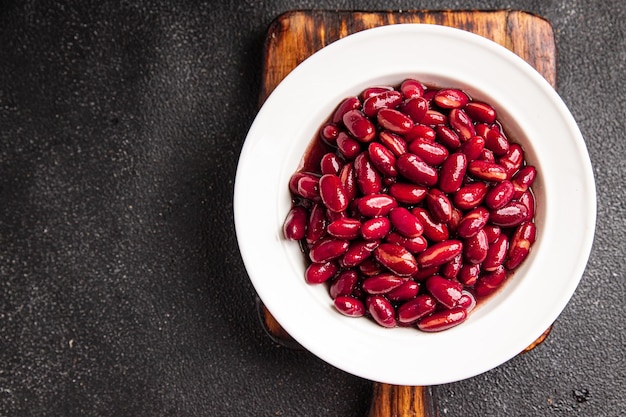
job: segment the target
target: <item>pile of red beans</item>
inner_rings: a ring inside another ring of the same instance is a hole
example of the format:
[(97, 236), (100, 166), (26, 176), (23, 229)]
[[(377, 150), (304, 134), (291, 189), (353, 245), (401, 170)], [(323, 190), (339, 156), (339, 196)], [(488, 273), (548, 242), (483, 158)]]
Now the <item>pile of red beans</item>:
[(412, 326), (424, 331), (441, 331), (462, 323), (477, 302), (495, 291), (526, 258), (535, 239), (536, 230), (534, 222), (535, 202), (531, 187), (536, 175), (536, 168), (527, 164), (522, 146), (508, 139), (491, 104), (474, 100), (461, 89), (428, 87), (417, 80), (407, 79), (399, 85), (366, 88), (359, 96), (347, 98), (340, 103), (324, 125), (303, 160), (302, 168), (291, 177), (289, 185), (293, 203), (282, 229), (286, 238), (300, 242), (309, 263), (304, 278), (310, 284), (326, 283), (337, 310), (348, 317), (368, 316), (383, 327)]

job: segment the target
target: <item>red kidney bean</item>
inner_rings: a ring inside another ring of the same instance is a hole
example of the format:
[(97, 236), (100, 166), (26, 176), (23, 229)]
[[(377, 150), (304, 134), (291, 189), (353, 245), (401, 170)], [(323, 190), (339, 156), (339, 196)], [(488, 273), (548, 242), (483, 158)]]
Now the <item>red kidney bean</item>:
[(483, 201), (489, 189), (489, 188), (484, 182), (474, 182), (461, 187), (453, 196), (453, 202), (454, 206), (462, 210), (469, 210), (478, 207)]
[(489, 212), (484, 206), (479, 206), (466, 213), (461, 220), (456, 231), (459, 237), (464, 238), (472, 237), (485, 227), (489, 219)]
[(306, 235), (306, 228), (308, 221), (308, 212), (303, 206), (295, 206), (289, 211), (283, 226), (283, 233), (286, 238), (290, 240), (302, 240)]
[(516, 201), (512, 201), (503, 207), (495, 210), (490, 210), (490, 222), (495, 225), (502, 227), (512, 227), (518, 225), (528, 217), (528, 210), (525, 205)]
[(440, 270), (440, 266), (430, 266), (432, 267), (424, 268), (419, 268), (417, 272), (410, 277), (416, 281), (421, 281), (426, 279), (434, 275), (439, 274)]
[(331, 238), (326, 238), (315, 243), (309, 250), (309, 257), (312, 262), (317, 263), (323, 263), (342, 256), (349, 248), (350, 244), (347, 240)]
[(442, 266), (440, 271), (442, 276), (446, 278), (452, 279), (456, 278), (460, 271), (463, 265), (463, 258), (462, 254), (459, 254), (451, 260), (446, 263)]
[(343, 163), (338, 156), (334, 153), (327, 153), (322, 156), (320, 163), (320, 170), (322, 174), (331, 174), (338, 175), (343, 165)]
[(465, 111), (472, 120), (476, 122), (480, 122), (488, 124), (494, 123), (496, 119), (497, 115), (495, 110), (492, 106), (487, 103), (477, 101), (473, 101), (467, 103), (464, 108)]
[(522, 147), (519, 144), (513, 143), (509, 145), (509, 151), (503, 156), (498, 159), (498, 164), (504, 168), (507, 175), (507, 179), (510, 179), (521, 167), (523, 163), (524, 159), (524, 155)]
[(338, 175), (344, 188), (344, 191), (349, 201), (354, 200), (357, 195), (358, 189), (357, 191), (356, 176), (354, 166), (352, 163), (347, 163), (349, 164), (344, 165)]
[(463, 244), (460, 240), (450, 239), (445, 241), (436, 243), (430, 246), (418, 255), (416, 259), (420, 267), (425, 268), (432, 266), (440, 266), (451, 260), (456, 256), (463, 251)]
[(476, 282), (474, 286), (475, 294), (479, 297), (483, 297), (488, 295), (494, 292), (504, 281), (506, 277), (506, 270), (502, 265), (494, 270), (485, 274), (482, 274)]
[(404, 134), (410, 132), (414, 124), (411, 118), (398, 110), (386, 108), (382, 108), (377, 112), (376, 118), (379, 124), (382, 128), (398, 134)]
[(334, 305), (337, 310), (344, 315), (351, 317), (360, 317), (364, 316), (366, 311), (364, 303), (360, 300), (356, 298), (348, 296), (338, 296), (334, 301)]
[(396, 325), (395, 312), (394, 308), (388, 300), (382, 296), (378, 295), (367, 296), (366, 303), (367, 310), (373, 319), (379, 324), (384, 327), (393, 327)]
[(462, 142), (468, 140), (472, 137), (476, 135), (476, 132), (472, 121), (468, 115), (461, 109), (457, 109), (455, 108), (450, 111), (448, 118), (449, 118), (449, 122), (453, 130), (457, 132)]
[(477, 303), (475, 298), (473, 294), (466, 290), (462, 290), (462, 295), (457, 304), (459, 308), (460, 307), (466, 310), (467, 314), (473, 310)]
[(420, 220), (405, 207), (394, 207), (389, 213), (389, 218), (393, 227), (402, 235), (408, 238), (414, 238), (422, 235), (424, 228)]
[(426, 294), (422, 294), (403, 304), (397, 309), (398, 322), (405, 325), (409, 325), (418, 321), (418, 320), (435, 311), (436, 307), (436, 302), (434, 298)]
[(356, 109), (352, 109), (347, 111), (343, 116), (342, 120), (347, 129), (358, 141), (367, 143), (372, 141), (376, 135), (376, 129), (372, 121), (360, 110)]
[(438, 275), (433, 275), (425, 281), (426, 290), (441, 304), (448, 308), (452, 308), (456, 306), (462, 295), (463, 286), (457, 281), (444, 278)]
[(409, 252), (414, 253), (420, 253), (428, 247), (428, 241), (422, 236), (418, 236), (410, 238), (406, 237), (397, 232), (391, 231), (385, 238), (386, 242), (400, 245), (406, 248)]
[(428, 102), (424, 98), (420, 97), (413, 97), (403, 102), (398, 108), (402, 112), (410, 117), (414, 123), (420, 123), (423, 119), (428, 109)]
[(394, 198), (397, 202), (410, 205), (414, 205), (420, 203), (426, 197), (427, 191), (425, 187), (407, 183), (395, 183), (389, 186), (388, 191), (389, 195)]
[(494, 153), (490, 149), (484, 148), (480, 155), (478, 159), (482, 161), (495, 164), (496, 162)]
[(467, 238), (463, 242), (463, 247), (464, 259), (468, 262), (474, 264), (479, 264), (484, 261), (486, 257), (488, 252), (489, 246), (486, 233), (482, 229), (477, 232), (479, 233)]
[(290, 190), (295, 194), (306, 199), (313, 201), (320, 201), (319, 188), (319, 176), (312, 174), (303, 172), (292, 175), (290, 182)]
[(534, 181), (536, 174), (536, 168), (533, 166), (525, 166), (519, 170), (516, 174), (514, 174), (511, 180), (515, 190), (514, 193), (514, 198), (519, 199), (523, 193), (527, 191)]
[(462, 153), (454, 153), (447, 158), (442, 164), (439, 174), (439, 180), (438, 185), (442, 192), (451, 193), (459, 190), (463, 182), (467, 167), (467, 157)]
[(460, 138), (458, 134), (452, 129), (446, 125), (437, 125), (435, 131), (437, 140), (443, 144), (448, 150), (454, 151), (463, 145)]
[(391, 229), (391, 221), (386, 217), (377, 217), (366, 220), (362, 223), (360, 231), (363, 238), (367, 240), (376, 240), (381, 239), (387, 235)]
[(531, 221), (534, 217), (535, 211), (535, 201), (534, 196), (530, 189), (528, 190), (519, 197), (518, 201), (522, 204), (527, 207), (528, 212), (527, 216), (525, 220)]
[(434, 186), (438, 180), (438, 174), (437, 170), (423, 161), (417, 156), (414, 154), (406, 153), (398, 157), (396, 164), (396, 168), (401, 175), (413, 183), (418, 185), (429, 186)]
[(384, 175), (393, 177), (397, 175), (397, 171), (395, 167), (396, 158), (393, 152), (380, 143), (374, 142), (368, 146), (368, 151), (369, 159), (377, 170)]
[(513, 198), (515, 191), (514, 185), (510, 180), (505, 180), (497, 184), (492, 187), (485, 197), (485, 203), (488, 208), (493, 209), (497, 209), (502, 207), (509, 203)]
[(351, 295), (355, 288), (359, 279), (359, 276), (357, 272), (353, 270), (345, 270), (340, 272), (329, 287), (329, 293), (331, 298), (335, 299), (339, 296), (346, 296)]
[(309, 284), (319, 284), (324, 282), (330, 279), (337, 273), (339, 269), (336, 263), (331, 261), (327, 261), (329, 262), (313, 263), (310, 264), (305, 271), (305, 281)]
[(422, 83), (417, 80), (411, 79), (407, 79), (402, 82), (400, 86), (400, 90), (404, 98), (408, 99), (416, 97), (422, 97), (424, 94), (424, 87)]
[(488, 239), (488, 241), (490, 244), (494, 242), (501, 234), (501, 228), (498, 226), (487, 224), (483, 229), (487, 235)]
[(341, 102), (336, 109), (333, 114), (332, 119), (332, 123), (337, 124), (341, 123), (343, 121), (343, 117), (346, 112), (350, 110), (358, 109), (361, 107), (361, 103), (358, 97), (348, 97)]
[(401, 285), (388, 292), (386, 296), (390, 301), (394, 302), (398, 302), (410, 300), (418, 296), (419, 291), (420, 287), (418, 283), (409, 279), (404, 281)]
[(379, 295), (386, 294), (392, 290), (398, 287), (404, 283), (405, 279), (390, 273), (383, 273), (378, 275), (367, 278), (363, 281), (362, 286), (363, 290), (367, 293), (373, 295)]
[(374, 250), (373, 254), (376, 260), (383, 266), (395, 274), (401, 276), (409, 276), (415, 273), (419, 267), (414, 256), (404, 247), (396, 244), (386, 243), (382, 243)]
[(529, 221), (525, 221), (517, 227), (511, 239), (508, 253), (504, 265), (510, 270), (519, 266), (528, 255), (531, 247), (535, 241), (536, 235), (536, 228), (535, 224)]
[(459, 307), (435, 312), (425, 317), (418, 321), (417, 326), (420, 330), (427, 332), (436, 332), (446, 330), (455, 326), (463, 322), (467, 317), (467, 313), (465, 309)]
[(429, 126), (422, 124), (415, 124), (409, 132), (403, 135), (407, 142), (410, 142), (418, 138), (421, 138), (433, 141), (436, 139), (436, 134), (435, 129)]
[(424, 231), (423, 233), (426, 238), (432, 242), (439, 242), (447, 240), (449, 236), (449, 230), (446, 224), (437, 222), (432, 218), (429, 212), (425, 209), (421, 207), (416, 207), (410, 210), (422, 223), (424, 227)]
[(507, 255), (509, 241), (507, 235), (502, 234), (496, 238), (489, 246), (486, 257), (482, 263), (482, 269), (489, 272), (493, 271), (502, 265)]
[(396, 108), (397, 106), (401, 104), (403, 98), (400, 92), (393, 90), (385, 91), (369, 96), (363, 103), (363, 110), (364, 114), (371, 118), (376, 116), (380, 110), (385, 108), (392, 109)]
[(474, 178), (486, 181), (495, 182), (504, 181), (507, 177), (506, 172), (503, 167), (494, 162), (490, 162), (485, 160), (475, 160), (469, 162), (467, 170)]
[(416, 155), (425, 162), (430, 165), (436, 166), (440, 165), (445, 161), (449, 154), (448, 150), (442, 145), (436, 142), (420, 137), (419, 137), (409, 143), (408, 147), (408, 151)]
[(369, 259), (373, 251), (381, 243), (378, 241), (373, 241), (357, 240), (352, 242), (347, 250), (341, 259), (341, 265), (349, 268), (357, 266)]
[(320, 137), (325, 141), (330, 144), (334, 144), (336, 141), (340, 131), (336, 124), (332, 123), (326, 123), (320, 130)]
[(393, 91), (395, 89), (391, 86), (372, 86), (374, 87), (369, 87), (363, 90), (363, 91), (360, 96), (361, 100), (364, 101), (371, 97), (378, 95), (385, 92)]
[(369, 217), (386, 216), (393, 208), (398, 206), (397, 201), (392, 197), (386, 194), (370, 194), (359, 199), (357, 205), (357, 209), (362, 216)]
[(382, 177), (379, 171), (374, 166), (370, 160), (367, 152), (363, 152), (356, 157), (354, 161), (355, 174), (357, 185), (363, 195), (379, 193), (382, 189)]
[(326, 218), (325, 208), (320, 204), (314, 204), (311, 209), (309, 215), (308, 224), (307, 222), (306, 240), (308, 245), (312, 245), (316, 243), (326, 236), (327, 216)]
[(467, 263), (462, 266), (457, 277), (458, 281), (464, 285), (470, 287), (474, 285), (479, 277), (481, 273), (481, 264), (475, 264)]
[(502, 132), (495, 128), (491, 128), (486, 132), (485, 139), (485, 147), (489, 149), (497, 156), (503, 156), (507, 154), (509, 150), (509, 142)]
[(364, 277), (368, 277), (377, 275), (384, 272), (384, 268), (373, 258), (368, 258), (360, 264), (358, 266), (359, 271)]
[(466, 141), (462, 144), (460, 150), (466, 157), (468, 161), (472, 161), (478, 159), (481, 155), (484, 149), (485, 145), (485, 139), (481, 136), (476, 135), (472, 137)]
[(443, 125), (448, 124), (448, 116), (436, 110), (429, 109), (423, 118), (421, 123), (432, 126)]
[(324, 174), (319, 180), (319, 190), (322, 202), (330, 210), (336, 212), (341, 212), (347, 209), (349, 201), (342, 183), (339, 177), (333, 174)]
[(405, 140), (400, 136), (394, 133), (386, 131), (381, 131), (379, 134), (379, 139), (381, 143), (387, 148), (397, 157), (407, 152), (407, 144)]
[(437, 91), (433, 98), (433, 102), (438, 106), (445, 109), (450, 109), (461, 108), (465, 106), (469, 101), (469, 97), (462, 90), (448, 88), (444, 88)]
[(361, 151), (361, 144), (354, 138), (343, 131), (339, 133), (336, 142), (340, 154), (348, 160), (354, 159)]
[(360, 230), (362, 224), (359, 220), (351, 218), (340, 218), (329, 223), (327, 227), (327, 232), (332, 236), (340, 239), (351, 240), (356, 238), (359, 236)]
[(453, 207), (445, 193), (440, 190), (432, 187), (427, 194), (425, 199), (426, 205), (431, 215), (431, 218), (436, 222), (443, 223), (447, 223), (451, 220)]

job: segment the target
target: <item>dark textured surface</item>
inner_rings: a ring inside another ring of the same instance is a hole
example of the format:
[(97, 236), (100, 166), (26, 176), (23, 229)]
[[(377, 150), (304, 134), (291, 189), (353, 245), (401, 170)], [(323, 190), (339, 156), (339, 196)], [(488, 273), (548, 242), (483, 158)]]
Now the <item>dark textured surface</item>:
[(463, 8), (531, 10), (553, 22), (559, 55), (558, 91), (578, 121), (589, 148), (598, 187), (597, 234), (588, 267), (580, 285), (546, 342), (536, 349), (476, 378), (438, 387), (437, 394), (441, 416), (621, 416), (626, 414), (625, 298), (626, 204), (623, 197), (626, 175), (625, 101), (626, 15), (622, 1), (479, 1), (457, 2), (423, 1), (127, 2), (0, 2), (0, 416), (363, 416), (368, 407), (371, 383), (338, 371), (305, 352), (294, 352), (274, 345), (260, 329), (255, 310), (255, 297), (238, 252), (232, 217), (232, 188), (239, 150), (256, 112), (263, 35), (271, 20), (283, 11), (300, 8), (390, 10)]

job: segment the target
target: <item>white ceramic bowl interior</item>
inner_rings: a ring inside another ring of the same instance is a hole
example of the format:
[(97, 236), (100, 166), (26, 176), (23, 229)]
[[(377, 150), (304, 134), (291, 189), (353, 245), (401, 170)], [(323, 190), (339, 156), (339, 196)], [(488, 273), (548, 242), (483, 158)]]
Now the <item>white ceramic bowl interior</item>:
[[(550, 85), (528, 64), (512, 52), (489, 40), (465, 31), (436, 25), (402, 24), (366, 30), (332, 43), (303, 62), (284, 79), (263, 105), (250, 129), (241, 153), (235, 184), (234, 209), (237, 237), (245, 266), (259, 297), (286, 331), (308, 350), (325, 361), (349, 373), (375, 381), (401, 385), (433, 385), (465, 379), (492, 369), (518, 354), (554, 322), (572, 296), (583, 274), (592, 245), (596, 214), (595, 187), (590, 161), (581, 133), (566, 106)], [(303, 276), (306, 265), (297, 243), (285, 240), (282, 235), (282, 224), (291, 205), (288, 183), (290, 177), (298, 168), (304, 153), (319, 128), (343, 98), (360, 93), (366, 87), (376, 85), (397, 85), (406, 78), (415, 78), (432, 85), (462, 88), (473, 97), (493, 104), (511, 139), (523, 145), (528, 162), (538, 167), (538, 177), (533, 187), (538, 204), (536, 216), (538, 235), (530, 256), (500, 291), (479, 306), (462, 325), (439, 333), (424, 333), (412, 328), (385, 329), (364, 318), (356, 319), (343, 316), (335, 311), (325, 285), (312, 286), (305, 283)]]

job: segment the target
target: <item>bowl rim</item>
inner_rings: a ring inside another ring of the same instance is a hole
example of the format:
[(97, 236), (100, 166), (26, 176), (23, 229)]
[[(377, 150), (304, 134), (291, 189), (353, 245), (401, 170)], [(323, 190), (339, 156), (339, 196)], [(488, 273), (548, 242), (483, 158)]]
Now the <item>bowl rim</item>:
[[(242, 148), (234, 185), (234, 220), (240, 252), (251, 281), (260, 299), (285, 330), (306, 349), (335, 367), (370, 380), (401, 385), (432, 385), (462, 380), (490, 370), (518, 354), (554, 322), (571, 298), (583, 274), (592, 246), (596, 214), (595, 186), (591, 164), (582, 135), (572, 115), (551, 85), (533, 68), (521, 58), (502, 46), (481, 36), (460, 29), (430, 24), (395, 24), (364, 30), (335, 41), (309, 57), (284, 78), (266, 100), (251, 126)], [(423, 334), (412, 329), (382, 329), (368, 321), (344, 317), (332, 310), (332, 301), (323, 288), (308, 286), (300, 274), (304, 269), (304, 260), (295, 242), (286, 242), (281, 235), (282, 222), (290, 204), (286, 179), (297, 169), (304, 150), (321, 124), (340, 100), (375, 83), (397, 83), (412, 74), (426, 83), (456, 83), (450, 86), (473, 89), (500, 105), (505, 125), (517, 125), (526, 137), (546, 138), (544, 116), (553, 118), (550, 133), (563, 135), (552, 139), (529, 143), (533, 156), (541, 168), (538, 178), (545, 209), (535, 248), (527, 261), (516, 274), (524, 278), (511, 283), (473, 313), (464, 324), (441, 333)], [(480, 52), (482, 59), (473, 64), (480, 70), (462, 71), (445, 62), (442, 47), (464, 58)], [(407, 364), (397, 355), (379, 355), (399, 345), (428, 356), (428, 362)], [(476, 359), (455, 367), (449, 366), (449, 359), (461, 339), (471, 347)], [(415, 43), (443, 62), (432, 62), (401, 54)], [(393, 72), (378, 61), (364, 68), (368, 51), (379, 50), (384, 59), (395, 56)], [(543, 270), (556, 276), (556, 282), (545, 283), (549, 295), (536, 293)], [(523, 296), (541, 303), (538, 311), (524, 311)], [(551, 164), (557, 164), (568, 181), (559, 182)], [(496, 77), (501, 70), (516, 82), (509, 85)], [(565, 260), (563, 250), (568, 250), (568, 262), (557, 268), (550, 262)], [(328, 79), (332, 73), (327, 62), (334, 62), (336, 78)], [(530, 104), (526, 94), (543, 99)], [(506, 95), (521, 92), (515, 101)], [(285, 131), (277, 132), (275, 127), (278, 122)], [(569, 198), (570, 209), (566, 210), (565, 198)], [(555, 256), (547, 256), (548, 251), (557, 251)]]

